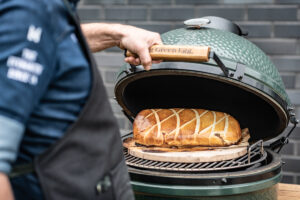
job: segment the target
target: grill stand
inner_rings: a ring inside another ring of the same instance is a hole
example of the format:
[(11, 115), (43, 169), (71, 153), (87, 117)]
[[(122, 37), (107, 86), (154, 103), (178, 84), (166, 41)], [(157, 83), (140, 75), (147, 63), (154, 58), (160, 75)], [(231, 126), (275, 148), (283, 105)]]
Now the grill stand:
[(248, 164), (252, 163), (251, 162), (251, 153), (254, 148), (258, 146), (259, 146), (260, 150), (259, 152), (260, 152), (262, 158), (264, 156), (265, 152), (263, 148), (263, 140), (260, 140), (250, 146), (248, 149)]

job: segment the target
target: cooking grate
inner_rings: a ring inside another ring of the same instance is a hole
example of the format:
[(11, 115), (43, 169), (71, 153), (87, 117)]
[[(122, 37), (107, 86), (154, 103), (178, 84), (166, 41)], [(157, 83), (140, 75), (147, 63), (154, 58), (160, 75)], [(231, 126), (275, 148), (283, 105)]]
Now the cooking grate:
[(241, 157), (235, 159), (223, 161), (213, 162), (188, 163), (165, 162), (159, 161), (148, 160), (132, 156), (128, 152), (126, 148), (124, 148), (124, 154), (127, 165), (132, 167), (148, 169), (157, 170), (171, 171), (190, 172), (212, 171), (223, 170), (227, 170), (248, 167), (261, 162), (266, 158), (267, 154), (263, 148), (263, 141), (261, 140), (251, 145), (248, 149), (248, 153)]

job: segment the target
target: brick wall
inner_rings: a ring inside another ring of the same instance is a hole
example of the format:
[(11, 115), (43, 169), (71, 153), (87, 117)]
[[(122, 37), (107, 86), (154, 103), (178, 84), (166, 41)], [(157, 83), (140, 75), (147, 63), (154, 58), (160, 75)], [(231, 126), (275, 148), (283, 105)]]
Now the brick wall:
[[(292, 102), (296, 107), (296, 115), (300, 118), (300, 23), (300, 0), (83, 0), (79, 6), (79, 14), (83, 22), (96, 22), (94, 21), (125, 23), (161, 33), (183, 26), (182, 20), (210, 15), (220, 16), (234, 21), (241, 26), (243, 30), (249, 31), (248, 38), (268, 54), (278, 69), (282, 77)], [(131, 125), (127, 119), (123, 115), (119, 106), (113, 99), (114, 93), (113, 91), (116, 75), (119, 69), (123, 64), (123, 56), (121, 51), (115, 47), (95, 55), (107, 89), (114, 112), (118, 120), (122, 133), (131, 131)], [(290, 139), (290, 143), (283, 148), (282, 153), (283, 160), (286, 164), (283, 167), (283, 182), (300, 184), (300, 127), (298, 127)]]

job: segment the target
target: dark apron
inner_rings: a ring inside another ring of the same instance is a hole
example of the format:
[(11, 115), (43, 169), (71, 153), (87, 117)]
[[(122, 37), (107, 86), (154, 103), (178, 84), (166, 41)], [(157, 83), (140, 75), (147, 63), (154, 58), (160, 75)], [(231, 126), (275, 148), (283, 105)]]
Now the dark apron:
[(130, 200), (134, 198), (122, 152), (122, 144), (118, 127), (116, 120), (113, 115), (103, 83), (91, 54), (84, 39), (75, 15), (68, 7), (68, 12), (70, 19), (76, 27), (76, 34), (83, 50), (90, 63), (92, 74), (92, 88), (89, 98), (77, 120), (57, 143), (35, 159), (34, 166), (46, 200), (94, 200), (98, 199), (109, 200), (113, 199), (122, 200)]

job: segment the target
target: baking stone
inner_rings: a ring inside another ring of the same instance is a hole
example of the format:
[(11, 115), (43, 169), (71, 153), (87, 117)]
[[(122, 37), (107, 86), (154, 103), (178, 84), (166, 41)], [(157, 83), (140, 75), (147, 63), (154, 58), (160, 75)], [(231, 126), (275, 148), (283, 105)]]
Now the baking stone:
[(248, 141), (250, 136), (248, 129), (242, 129), (242, 139), (238, 144), (225, 147), (200, 147), (202, 146), (194, 147), (173, 148), (163, 147), (155, 147), (153, 146), (149, 147), (138, 145), (134, 142), (133, 138), (126, 138), (123, 142), (123, 146), (128, 149), (128, 153), (133, 156), (149, 160), (168, 162), (186, 163), (203, 162), (213, 162), (234, 159), (242, 156), (247, 153), (247, 148), (249, 145)]

